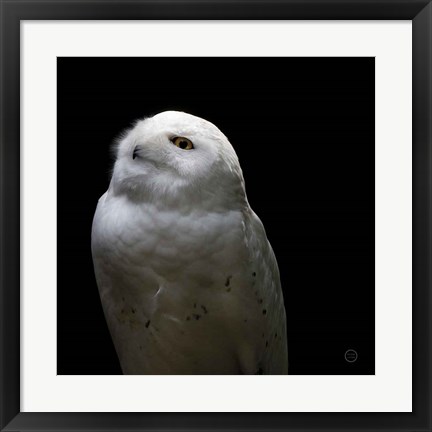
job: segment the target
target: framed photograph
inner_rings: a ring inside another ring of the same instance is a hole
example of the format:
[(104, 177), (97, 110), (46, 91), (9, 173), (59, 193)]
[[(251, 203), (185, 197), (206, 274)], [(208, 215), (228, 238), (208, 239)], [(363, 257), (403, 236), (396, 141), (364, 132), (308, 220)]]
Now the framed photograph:
[[(184, 112), (209, 119), (226, 135), (236, 151), (243, 173), (249, 204), (262, 221), (279, 266), (287, 330), (278, 327), (277, 306), (270, 310), (272, 288), (260, 291), (258, 264), (245, 271), (251, 278), (249, 291), (238, 288), (238, 293), (250, 292), (253, 304), (238, 310), (241, 337), (244, 343), (257, 315), (260, 333), (255, 329), (251, 338), (263, 352), (283, 353), (282, 339), (289, 341), (289, 375), (373, 375), (375, 371), (375, 263), (375, 191), (374, 182), (375, 64), (372, 57), (58, 57), (57, 62), (57, 234), (57, 375), (119, 374), (121, 369), (102, 311), (98, 290), (90, 297), (88, 286), (81, 279), (95, 280), (89, 244), (89, 233), (98, 200), (108, 188), (113, 156), (109, 145), (118, 134), (129, 127), (132, 120), (142, 117), (143, 104), (150, 108), (148, 118), (134, 129)], [(199, 331), (193, 338), (202, 338), (207, 326), (219, 328), (231, 318), (218, 316), (236, 303), (236, 286), (242, 285), (242, 278), (235, 270), (223, 272), (222, 262), (207, 284), (213, 287), (223, 306), (217, 304), (203, 292), (185, 291), (169, 320), (142, 305), (142, 317), (136, 305), (142, 301), (129, 299), (123, 291), (115, 318), (106, 310), (108, 324), (117, 326), (117, 314), (126, 334), (140, 321), (149, 339), (138, 335), (137, 351), (146, 351), (165, 332), (178, 338)], [(222, 370), (220, 364), (215, 365), (213, 353), (210, 367), (202, 364), (190, 369), (178, 359), (172, 364), (148, 366), (148, 372), (183, 373), (248, 373), (247, 365)], [(168, 305), (161, 308), (160, 303), (170, 291), (167, 282), (152, 289), (144, 304), (167, 313)], [(75, 177), (76, 159), (69, 157), (70, 151), (83, 137), (83, 130), (89, 138), (85, 161), (80, 162), (80, 178)], [(187, 191), (182, 191), (180, 200), (194, 209), (190, 216), (196, 229), (200, 229), (201, 216), (196, 213), (201, 201), (190, 205)], [(264, 358), (253, 365), (249, 372), (277, 373)], [(205, 252), (205, 245), (198, 242), (198, 258), (192, 259), (188, 240), (178, 240), (188, 252), (187, 260), (198, 260)], [(94, 247), (95, 265), (98, 272), (98, 220), (95, 215)], [(170, 251), (182, 227), (171, 221)], [(195, 235), (201, 239), (209, 235), (208, 210), (203, 210), (205, 230)], [(189, 65), (172, 75), (171, 65)], [(266, 329), (264, 323), (274, 321), (274, 330)], [(219, 70), (216, 74), (206, 72), (205, 81), (201, 75), (203, 71)], [(156, 213), (158, 218), (163, 218), (167, 209)], [(138, 155), (127, 159), (140, 164)], [(155, 234), (160, 249), (164, 240)], [(71, 275), (70, 265), (81, 270)], [(189, 285), (196, 276), (194, 271), (188, 278)], [(254, 125), (249, 140), (248, 123)], [(187, 227), (186, 239), (190, 238), (192, 228)], [(223, 211), (224, 219), (229, 221), (229, 213)], [(207, 277), (208, 269), (198, 279)], [(168, 343), (170, 352), (175, 342)], [(182, 208), (176, 200), (175, 209)]]
[(1, 80), (1, 306), (1, 430), (322, 430), (431, 430), (430, 310), (431, 42), (432, 7), (429, 1), (321, 2), (177, 1), (158, 3), (141, 0), (126, 3), (105, 1), (35, 2), (1, 1), (2, 53)]

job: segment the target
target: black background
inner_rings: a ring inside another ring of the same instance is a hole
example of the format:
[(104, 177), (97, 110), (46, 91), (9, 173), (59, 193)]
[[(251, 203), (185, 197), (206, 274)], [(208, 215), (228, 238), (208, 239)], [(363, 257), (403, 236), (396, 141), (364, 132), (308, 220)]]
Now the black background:
[[(375, 349), (374, 228), (374, 58), (58, 58), (58, 72), (58, 295), (57, 300), (58, 374), (117, 374), (121, 372), (104, 318), (94, 277), (90, 247), (91, 222), (98, 199), (108, 187), (112, 160), (110, 149), (113, 140), (136, 119), (167, 110), (180, 110), (205, 118), (220, 128), (229, 139), (238, 154), (245, 178), (249, 202), (263, 222), (279, 263), (287, 316), (290, 374), (373, 374)], [(346, 361), (343, 354), (349, 349), (357, 350), (358, 358), (353, 364)]]

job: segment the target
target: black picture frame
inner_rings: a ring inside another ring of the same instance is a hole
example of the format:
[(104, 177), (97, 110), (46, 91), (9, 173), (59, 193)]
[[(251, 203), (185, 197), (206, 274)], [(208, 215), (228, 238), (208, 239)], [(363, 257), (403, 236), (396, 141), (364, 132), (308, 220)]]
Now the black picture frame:
[[(339, 430), (376, 431), (380, 430), (431, 431), (431, 309), (431, 149), (432, 10), (431, 0), (309, 0), (243, 0), (212, 0), (208, 1), (178, 0), (149, 1), (143, 0), (58, 0), (54, 2), (38, 0), (1, 0), (1, 144), (0, 148), (1, 178), (1, 256), (0, 267), (1, 283), (0, 342), (1, 352), (0, 431), (91, 430), (283, 430), (298, 431)], [(268, 20), (299, 19), (412, 20), (413, 40), (413, 321), (413, 413), (40, 413), (20, 412), (20, 112), (20, 20), (120, 20), (159, 19)]]

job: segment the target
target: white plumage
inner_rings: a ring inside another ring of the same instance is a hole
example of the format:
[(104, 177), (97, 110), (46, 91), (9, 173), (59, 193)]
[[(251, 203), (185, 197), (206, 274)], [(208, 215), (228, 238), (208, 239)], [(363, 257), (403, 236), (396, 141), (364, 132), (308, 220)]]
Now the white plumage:
[(139, 121), (119, 142), (112, 178), (107, 192), (100, 198), (94, 218), (92, 232), (92, 250), (95, 273), (105, 315), (124, 374), (286, 374), (288, 369), (285, 312), (277, 263), (261, 222), (249, 206), (246, 196), (243, 177), (236, 153), (226, 137), (210, 122), (185, 113), (170, 111)]

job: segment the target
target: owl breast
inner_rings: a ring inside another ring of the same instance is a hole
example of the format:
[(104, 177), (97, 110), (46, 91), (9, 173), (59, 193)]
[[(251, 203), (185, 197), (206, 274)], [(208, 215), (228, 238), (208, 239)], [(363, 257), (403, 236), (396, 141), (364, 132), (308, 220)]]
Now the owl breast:
[[(265, 358), (265, 338), (261, 334), (273, 333), (273, 329), (263, 311), (265, 288), (257, 275), (259, 264), (253, 268), (254, 260), (245, 235), (245, 215), (239, 211), (215, 213), (202, 211), (182, 212), (176, 210), (164, 211), (153, 205), (135, 205), (120, 199), (105, 200), (101, 198), (95, 217), (92, 236), (92, 249), (96, 276), (105, 315), (124, 373), (131, 374), (215, 374), (258, 373)], [(283, 336), (283, 328), (278, 333)]]

